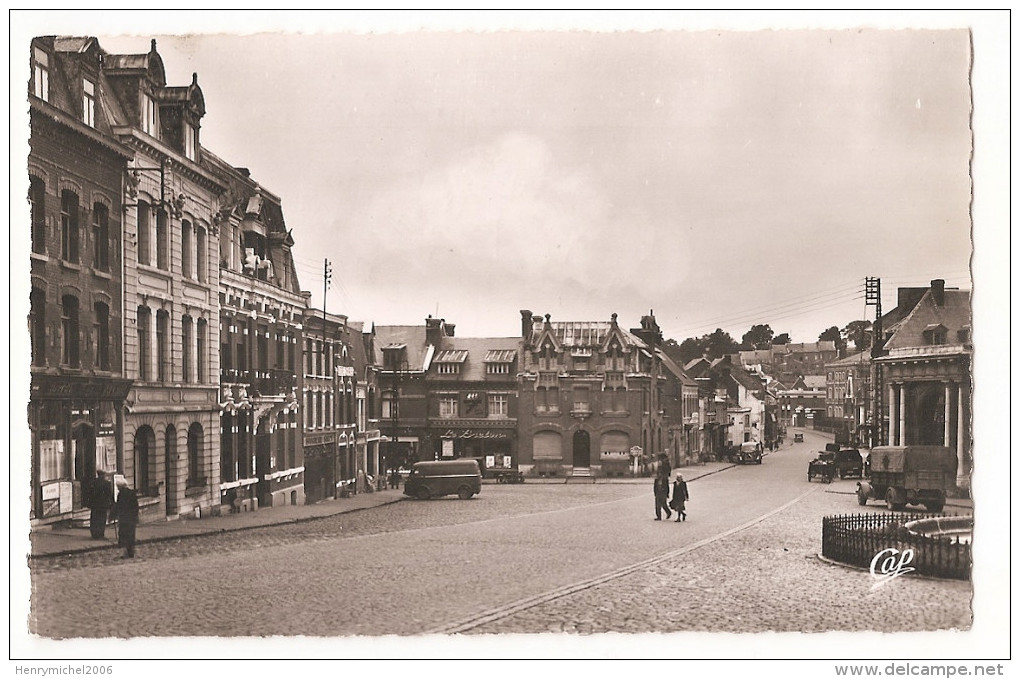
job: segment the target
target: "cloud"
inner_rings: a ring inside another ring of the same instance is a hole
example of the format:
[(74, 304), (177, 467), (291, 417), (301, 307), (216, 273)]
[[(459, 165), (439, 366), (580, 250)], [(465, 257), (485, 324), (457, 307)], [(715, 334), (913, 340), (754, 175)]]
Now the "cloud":
[(484, 279), (510, 281), (527, 287), (529, 280), (554, 289), (577, 279), (596, 294), (611, 289), (662, 259), (654, 246), (658, 230), (646, 215), (630, 210), (625, 213), (612, 203), (611, 195), (585, 167), (555, 153), (551, 144), (535, 134), (507, 133), (461, 151), (447, 162), (415, 179), (403, 177), (395, 184), (384, 187), (343, 220), (345, 236), (354, 250), (374, 254), (370, 259), (384, 266), (365, 271), (366, 276), (442, 287), (480, 276)]

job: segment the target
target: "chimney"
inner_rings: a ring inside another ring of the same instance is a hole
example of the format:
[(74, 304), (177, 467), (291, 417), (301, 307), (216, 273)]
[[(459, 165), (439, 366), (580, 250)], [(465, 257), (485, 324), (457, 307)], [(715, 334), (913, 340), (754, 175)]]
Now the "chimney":
[(932, 298), (936, 306), (943, 306), (945, 299), (944, 293), (945, 289), (945, 281), (942, 279), (933, 279), (931, 283)]
[(529, 310), (520, 310), (521, 318), (521, 332), (522, 338), (526, 341), (530, 338), (533, 326), (533, 313)]
[(435, 346), (439, 345), (440, 339), (443, 334), (442, 323), (444, 322), (440, 319), (436, 319), (429, 315), (425, 321), (426, 344)]
[(446, 336), (450, 337), (454, 337), (456, 324), (450, 323), (446, 323), (445, 326)]

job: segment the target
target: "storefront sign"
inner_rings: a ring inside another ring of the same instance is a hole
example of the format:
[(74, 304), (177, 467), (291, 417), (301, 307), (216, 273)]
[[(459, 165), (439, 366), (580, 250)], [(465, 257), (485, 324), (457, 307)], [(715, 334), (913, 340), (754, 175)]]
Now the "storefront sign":
[(448, 429), (441, 435), (446, 438), (473, 439), (504, 439), (509, 438), (509, 432), (505, 432), (488, 430), (463, 430), (459, 431)]

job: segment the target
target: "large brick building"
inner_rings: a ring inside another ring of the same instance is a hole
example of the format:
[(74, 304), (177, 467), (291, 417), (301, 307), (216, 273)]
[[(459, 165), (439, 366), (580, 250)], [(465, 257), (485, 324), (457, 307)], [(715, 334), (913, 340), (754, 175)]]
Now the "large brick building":
[[(665, 383), (663, 365), (648, 342), (619, 326), (614, 313), (610, 321), (564, 322), (522, 311), (522, 339), (520, 352), (519, 465), (522, 471), (540, 474), (565, 475), (621, 474), (650, 464), (652, 455), (667, 452), (667, 432), (662, 419)], [(652, 332), (653, 319), (642, 327)]]
[(31, 283), (29, 329), (31, 340), (31, 389), (28, 413), (31, 433), (31, 518), (38, 523), (69, 519), (86, 506), (96, 470), (118, 471), (123, 465), (124, 404), (130, 387), (122, 354), (122, 181), (134, 151), (116, 139), (112, 129), (119, 122), (108, 115), (110, 85), (103, 74), (100, 46), (90, 38), (41, 37), (31, 43), (29, 187), (31, 250)]

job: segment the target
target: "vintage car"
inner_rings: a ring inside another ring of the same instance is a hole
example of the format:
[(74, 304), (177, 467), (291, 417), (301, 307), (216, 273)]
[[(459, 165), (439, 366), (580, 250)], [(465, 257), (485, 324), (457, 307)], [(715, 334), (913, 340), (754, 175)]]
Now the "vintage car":
[(795, 433), (794, 436), (794, 442), (796, 443), (800, 443), (804, 442), (804, 435), (801, 433)]
[(815, 478), (830, 484), (837, 472), (837, 466), (835, 462), (835, 454), (831, 451), (820, 451), (815, 459), (809, 462), (807, 476), (809, 482)]
[(837, 469), (837, 473), (840, 479), (849, 478), (863, 478), (864, 474), (864, 464), (859, 450), (854, 448), (842, 448), (835, 452), (835, 464)]
[(762, 464), (762, 454), (761, 449), (756, 442), (745, 442), (732, 449), (730, 457), (731, 461), (737, 464)]

